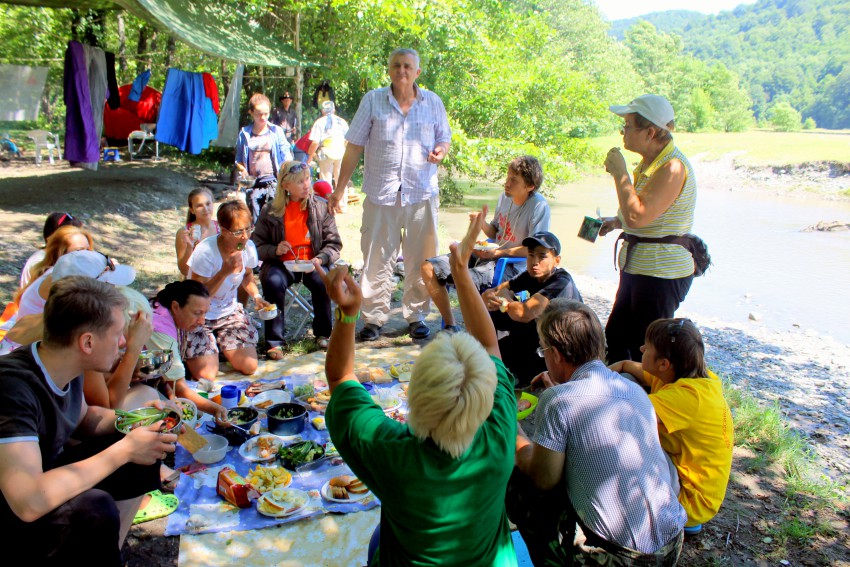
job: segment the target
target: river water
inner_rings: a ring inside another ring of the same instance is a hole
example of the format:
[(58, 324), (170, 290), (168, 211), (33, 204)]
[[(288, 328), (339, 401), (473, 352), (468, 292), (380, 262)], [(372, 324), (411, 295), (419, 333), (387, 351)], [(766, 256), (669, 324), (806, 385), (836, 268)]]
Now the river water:
[[(759, 320), (751, 324), (782, 330), (796, 328), (808, 329), (850, 345), (850, 232), (801, 232), (803, 228), (823, 220), (850, 223), (850, 202), (825, 200), (816, 196), (784, 197), (766, 192), (743, 192), (700, 188), (693, 231), (708, 243), (714, 264), (706, 275), (696, 279), (678, 314), (690, 312), (725, 321), (747, 321), (752, 312)], [(617, 204), (613, 184), (609, 176), (595, 176), (567, 186), (552, 199), (552, 230), (562, 242), (562, 265), (569, 271), (616, 283), (619, 279), (613, 263), (613, 248), (617, 231), (591, 244), (575, 236), (585, 214), (594, 216), (598, 206), (605, 217), (615, 215)], [(460, 238), (465, 231), (468, 210), (485, 202), (493, 206), (501, 190), (495, 189), (490, 194), (466, 198), (467, 207), (443, 207), (440, 221), (446, 228), (449, 238)]]

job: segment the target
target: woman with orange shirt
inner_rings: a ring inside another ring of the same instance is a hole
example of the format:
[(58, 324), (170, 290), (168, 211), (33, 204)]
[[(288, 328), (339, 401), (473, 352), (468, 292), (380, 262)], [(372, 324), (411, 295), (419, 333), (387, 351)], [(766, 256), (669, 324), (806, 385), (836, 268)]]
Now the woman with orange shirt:
[(265, 322), (265, 335), (269, 348), (266, 356), (274, 361), (283, 357), (282, 348), (285, 342), (284, 305), (287, 288), (296, 281), (302, 281), (311, 292), (314, 311), (313, 332), (319, 346), (326, 349), (332, 326), (331, 303), (322, 280), (311, 265), (308, 271), (290, 271), (283, 262), (296, 261), (302, 265), (306, 262), (328, 268), (338, 259), (342, 244), (333, 216), (328, 213), (327, 202), (312, 193), (309, 166), (297, 161), (288, 161), (279, 169), (277, 194), (271, 203), (264, 206), (257, 221), (252, 239), (257, 248), (259, 259), (263, 262), (260, 277), (265, 299), (278, 306), (278, 317)]

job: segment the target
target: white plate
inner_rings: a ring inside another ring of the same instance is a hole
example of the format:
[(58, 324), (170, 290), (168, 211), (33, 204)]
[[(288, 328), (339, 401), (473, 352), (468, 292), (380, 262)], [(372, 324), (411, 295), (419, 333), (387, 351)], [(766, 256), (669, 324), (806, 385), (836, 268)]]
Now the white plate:
[(475, 245), (473, 249), (479, 251), (491, 251), (495, 250), (499, 248), (499, 245), (495, 243), (489, 243), (485, 245), (481, 244), (479, 244)]
[(382, 398), (376, 394), (371, 397), (382, 409), (386, 413), (391, 412), (400, 408), (401, 406), (401, 401), (397, 397), (390, 395)]
[(291, 488), (286, 488), (285, 491), (293, 493), (304, 500), (302, 505), (290, 510), (286, 510), (275, 514), (267, 512), (260, 508), (260, 503), (271, 495), (271, 491), (262, 495), (257, 502), (257, 511), (261, 514), (269, 517), (278, 518), (285, 517), (296, 514), (306, 508), (309, 503), (310, 499), (308, 494), (302, 490)]
[(257, 409), (261, 410), (269, 408), (257, 408), (257, 405), (265, 401), (272, 401), (272, 405), (280, 403), (286, 403), (291, 401), (291, 393), (280, 390), (270, 390), (257, 394), (252, 400), (251, 405)]
[(312, 262), (306, 261), (308, 262), (300, 261), (289, 260), (284, 262), (285, 267), (292, 272), (299, 272), (308, 273), (314, 271), (315, 267)]
[(261, 458), (257, 452), (256, 443), (260, 438), (270, 438), (274, 440), (279, 447), (283, 444), (282, 440), (278, 436), (272, 435), (262, 435), (250, 439), (246, 441), (239, 447), (238, 452), (240, 456), (252, 462), (258, 462), (271, 461), (277, 458), (278, 454), (276, 451), (270, 458)]
[(370, 491), (360, 494), (354, 494), (349, 491), (349, 499), (337, 499), (330, 496), (330, 480), (323, 485), (321, 489), (321, 493), (322, 497), (331, 502), (344, 503), (349, 503), (356, 502), (363, 499), (371, 493)]
[(390, 390), (392, 396), (397, 398), (403, 400), (407, 399), (407, 393), (404, 389), (403, 384), (400, 383), (393, 386)]

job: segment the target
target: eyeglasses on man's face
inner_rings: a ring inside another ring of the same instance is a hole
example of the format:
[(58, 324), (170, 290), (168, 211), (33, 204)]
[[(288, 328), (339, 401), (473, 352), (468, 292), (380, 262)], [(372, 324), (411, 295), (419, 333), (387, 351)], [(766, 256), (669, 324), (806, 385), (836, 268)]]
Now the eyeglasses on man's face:
[(232, 231), (227, 229), (223, 229), (233, 236), (237, 238), (241, 238), (244, 236), (250, 236), (255, 230), (253, 226), (249, 227), (235, 231)]
[(536, 349), (536, 353), (540, 358), (544, 358), (545, 356), (544, 352), (552, 347), (550, 346), (546, 346), (548, 347), (539, 347)]

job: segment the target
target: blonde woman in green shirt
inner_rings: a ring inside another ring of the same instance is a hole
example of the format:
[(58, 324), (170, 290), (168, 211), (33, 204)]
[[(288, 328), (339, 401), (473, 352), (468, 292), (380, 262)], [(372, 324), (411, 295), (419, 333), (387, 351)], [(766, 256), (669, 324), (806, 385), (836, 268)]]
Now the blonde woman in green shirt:
[(624, 119), (622, 131), (625, 149), (639, 154), (642, 158), (630, 179), (625, 159), (619, 148), (612, 148), (607, 155), (604, 166), (614, 179), (619, 205), (617, 216), (605, 219), (600, 234), (604, 235), (616, 229), (622, 229), (624, 242), (618, 257), (620, 282), (613, 308), (605, 329), (609, 361), (640, 360), (646, 327), (656, 319), (671, 318), (687, 294), (693, 280), (694, 262), (690, 251), (682, 243), (656, 242), (659, 238), (681, 236), (691, 232), (696, 201), (696, 181), (693, 168), (685, 156), (673, 143), (674, 110), (663, 96), (646, 94), (623, 106), (611, 106), (610, 110)]

